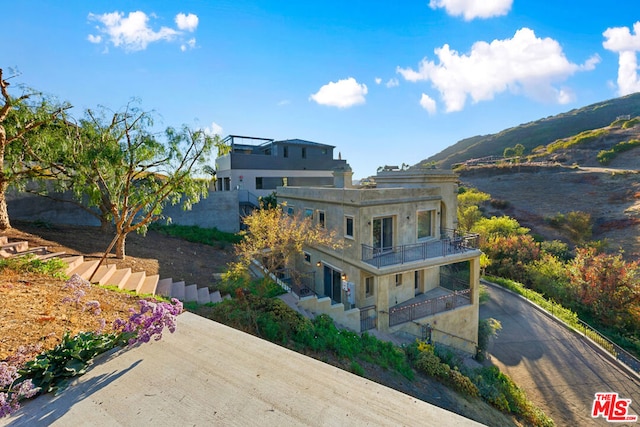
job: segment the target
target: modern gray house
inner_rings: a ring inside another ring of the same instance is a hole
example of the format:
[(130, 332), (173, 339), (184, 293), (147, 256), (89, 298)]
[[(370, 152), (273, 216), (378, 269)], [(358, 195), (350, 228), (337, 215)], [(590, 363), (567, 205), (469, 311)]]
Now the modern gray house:
[(216, 178), (216, 191), (226, 191), (243, 190), (257, 196), (266, 196), (272, 193), (280, 186), (311, 187), (331, 186), (333, 182), (333, 170), (346, 167), (346, 161), (333, 158), (335, 146), (299, 139), (277, 140), (271, 139), (233, 135), (229, 135), (223, 140), (228, 146), (228, 152), (215, 160)]

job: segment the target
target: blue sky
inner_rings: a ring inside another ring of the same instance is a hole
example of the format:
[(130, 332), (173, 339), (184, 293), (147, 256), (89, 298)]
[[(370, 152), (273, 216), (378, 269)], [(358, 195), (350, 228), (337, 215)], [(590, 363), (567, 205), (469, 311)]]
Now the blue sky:
[(22, 0), (4, 3), (0, 51), (0, 65), (8, 77), (12, 68), (21, 73), (14, 80), (74, 104), (77, 117), (85, 109), (103, 105), (117, 111), (133, 98), (140, 98), (142, 108), (158, 113), (157, 126), (200, 126), (212, 132), (280, 139), (297, 138), (330, 144), (352, 165), (356, 179), (372, 175), (382, 165), (414, 164), (469, 136), (498, 132), (509, 127), (640, 90), (638, 62), (640, 54), (640, 1), (622, 0), (606, 3), (588, 0), (538, 1), (525, 0), (317, 1), (86, 1), (67, 0), (63, 2)]

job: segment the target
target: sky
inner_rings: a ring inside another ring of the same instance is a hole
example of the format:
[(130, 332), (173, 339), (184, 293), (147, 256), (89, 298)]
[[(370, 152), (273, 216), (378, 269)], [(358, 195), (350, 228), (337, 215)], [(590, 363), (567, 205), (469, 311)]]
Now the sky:
[(73, 114), (80, 118), (86, 109), (102, 106), (117, 112), (135, 98), (143, 110), (155, 112), (157, 129), (186, 125), (224, 136), (231, 134), (280, 140), (297, 138), (336, 146), (333, 156), (348, 160), (356, 179), (374, 175), (382, 165), (413, 165), (464, 138), (491, 133), (594, 103), (640, 91), (640, 1), (618, 0), (608, 3), (589, 0), (434, 0), (266, 1), (254, 0), (189, 1), (82, 0), (48, 1), (3, 1), (0, 40), (0, 66), (16, 91), (20, 83), (74, 105)]

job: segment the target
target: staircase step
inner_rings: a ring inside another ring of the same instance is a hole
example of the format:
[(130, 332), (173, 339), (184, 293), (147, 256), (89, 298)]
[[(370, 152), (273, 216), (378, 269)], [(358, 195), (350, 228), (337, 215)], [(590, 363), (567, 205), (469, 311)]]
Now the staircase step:
[(78, 266), (84, 262), (84, 257), (80, 255), (75, 255), (77, 256), (64, 257), (60, 259), (62, 260), (68, 264), (68, 266), (65, 272), (67, 275), (71, 275), (69, 273)]
[(100, 260), (88, 260), (90, 261), (85, 261), (77, 267), (71, 271), (70, 275), (76, 274), (86, 280), (88, 279), (99, 264)]
[(154, 275), (150, 276), (147, 276), (140, 285), (136, 289), (136, 294), (150, 294), (154, 295), (156, 292), (156, 287), (158, 283), (159, 279), (159, 275)]
[(171, 297), (175, 298), (181, 301), (185, 301), (185, 282), (183, 281), (179, 281), (181, 282), (176, 282), (172, 283), (171, 290)]
[(58, 258), (65, 254), (65, 252), (50, 252), (44, 254), (38, 255), (38, 258), (41, 260), (49, 260), (53, 258)]
[(221, 295), (219, 291), (215, 291), (215, 292), (210, 293), (210, 301), (213, 303), (218, 303), (222, 301), (222, 299)]
[(209, 289), (206, 287), (202, 287), (204, 288), (199, 288), (197, 291), (197, 300), (198, 304), (202, 305), (205, 304), (212, 302), (211, 301), (209, 293)]
[(121, 289), (131, 275), (131, 271), (130, 267), (125, 269), (117, 269), (110, 278), (107, 283), (111, 285), (115, 286)]
[(145, 270), (144, 271), (136, 272), (131, 274), (127, 280), (121, 288), (125, 290), (134, 291), (142, 284), (146, 276)]
[(116, 267), (115, 263), (110, 265), (104, 265), (100, 266), (92, 279), (92, 283), (97, 283), (101, 285), (107, 284), (112, 276), (116, 272)]
[(193, 284), (185, 287), (185, 302), (196, 302), (198, 298), (197, 284)]
[(172, 278), (166, 278), (159, 280), (157, 284), (155, 293), (156, 295), (160, 295), (166, 297), (171, 297), (171, 293), (172, 283), (173, 283)]
[(28, 250), (29, 249), (29, 245), (27, 241), (19, 241), (15, 242), (7, 243), (1, 245), (0, 249), (9, 253), (16, 253)]

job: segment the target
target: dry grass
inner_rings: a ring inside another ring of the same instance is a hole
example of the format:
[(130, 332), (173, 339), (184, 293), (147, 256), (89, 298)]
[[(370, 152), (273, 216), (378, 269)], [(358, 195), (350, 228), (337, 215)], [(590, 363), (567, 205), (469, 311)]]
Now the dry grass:
[[(0, 360), (4, 359), (17, 350), (19, 346), (27, 346), (41, 343), (44, 349), (50, 349), (60, 342), (65, 331), (75, 334), (82, 331), (91, 331), (100, 329), (100, 318), (104, 319), (106, 324), (105, 332), (110, 332), (113, 321), (117, 318), (129, 318), (129, 308), (138, 308), (137, 297), (128, 294), (111, 291), (94, 285), (85, 290), (86, 294), (79, 304), (72, 302), (62, 302), (66, 298), (73, 298), (73, 291), (64, 287), (65, 281), (34, 273), (19, 273), (10, 269), (5, 269), (0, 274)], [(98, 316), (86, 310), (84, 301), (99, 301), (101, 312)]]

